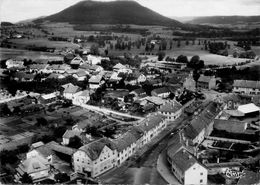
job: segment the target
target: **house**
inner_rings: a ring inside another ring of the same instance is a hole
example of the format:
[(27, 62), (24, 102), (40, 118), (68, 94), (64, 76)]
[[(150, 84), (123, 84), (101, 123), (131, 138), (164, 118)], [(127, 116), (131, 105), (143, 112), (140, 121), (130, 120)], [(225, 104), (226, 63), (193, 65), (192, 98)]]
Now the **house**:
[(103, 83), (102, 79), (103, 79), (101, 75), (97, 75), (95, 76), (91, 76), (91, 78), (89, 80), (89, 88), (92, 89), (96, 89), (100, 87)]
[(254, 104), (252, 103), (247, 104), (238, 106), (237, 110), (242, 113), (243, 113), (244, 116), (255, 115), (259, 115), (260, 111), (260, 108)]
[(23, 68), (24, 66), (24, 61), (17, 59), (8, 59), (6, 62), (7, 69), (14, 68)]
[(146, 96), (146, 91), (145, 93), (144, 89), (140, 88), (138, 89), (136, 89), (130, 92), (129, 94), (132, 94), (134, 96), (134, 100), (138, 99), (136, 98), (141, 98)]
[(79, 81), (83, 81), (88, 77), (86, 76), (90, 73), (87, 73), (87, 72), (83, 70), (79, 70), (79, 72), (78, 70), (75, 74), (71, 75)]
[(113, 142), (118, 154), (117, 159), (117, 163), (116, 163), (118, 166), (122, 164), (124, 162), (131, 156), (136, 152), (136, 143), (137, 139), (131, 132), (127, 132), (125, 133), (116, 139), (112, 140), (112, 142)]
[(168, 98), (169, 96), (172, 92), (169, 88), (165, 87), (161, 87), (163, 88), (158, 88), (151, 91), (151, 95), (154, 96), (164, 98)]
[(198, 80), (197, 83), (197, 88), (204, 89), (214, 89), (216, 88), (216, 84), (217, 80), (214, 76), (207, 76), (201, 75)]
[(101, 63), (101, 60), (106, 60), (110, 61), (111, 60), (107, 57), (104, 57), (91, 55), (87, 55), (87, 62), (92, 65), (96, 65)]
[(171, 171), (181, 184), (189, 185), (192, 184), (207, 184), (207, 179), (208, 171), (206, 167), (198, 162), (196, 158), (184, 148), (181, 148), (180, 150), (174, 153), (168, 153), (168, 160), (170, 163), (171, 167)]
[(74, 57), (71, 61), (70, 64), (73, 68), (77, 68), (84, 63), (84, 60), (79, 56)]
[(72, 100), (74, 95), (81, 90), (80, 89), (79, 87), (74, 85), (70, 83), (63, 85), (62, 86), (64, 90), (63, 91), (63, 96), (68, 99), (71, 99)]
[(121, 78), (123, 77), (120, 77), (118, 72), (113, 72), (110, 77), (109, 81), (112, 82), (118, 82), (123, 79)]
[(204, 137), (210, 135), (213, 129), (214, 119), (219, 117), (218, 116), (220, 115), (221, 111), (219, 104), (215, 102), (212, 102), (208, 103), (203, 111), (190, 122), (187, 127), (185, 127), (184, 131), (186, 138), (187, 138), (193, 143), (191, 144), (201, 143), (204, 139)]
[(39, 155), (35, 155), (37, 156), (32, 156), (26, 159), (20, 163), (16, 169), (17, 173), (16, 177), (18, 181), (26, 172), (31, 177), (34, 183), (40, 181), (49, 177), (50, 165), (50, 163), (43, 157)]
[(63, 65), (56, 64), (52, 64), (54, 65), (49, 65), (46, 69), (46, 73), (58, 73), (63, 74), (68, 70), (72, 68), (68, 65), (62, 64)]
[(260, 81), (243, 80), (234, 80), (233, 87), (233, 92), (236, 93), (246, 94), (251, 95), (255, 95), (260, 94)]
[(46, 71), (47, 66), (48, 68), (48, 64), (33, 64), (29, 66), (30, 71), (33, 72), (31, 71), (36, 71), (38, 73), (42, 72), (43, 73), (47, 72)]
[(163, 85), (162, 80), (157, 78), (155, 79), (150, 79), (146, 80), (145, 84), (148, 85), (150, 85), (154, 87), (158, 87)]
[(121, 73), (119, 72), (128, 73), (132, 73), (132, 70), (127, 67), (126, 66), (121, 64), (122, 63), (118, 63), (113, 67), (113, 71), (116, 72)]
[(140, 147), (149, 142), (155, 137), (164, 129), (165, 129), (167, 125), (167, 121), (165, 116), (161, 115), (162, 114), (154, 113), (156, 114), (151, 114), (137, 126), (136, 127), (144, 132), (141, 144), (142, 145), (138, 147)]
[(80, 68), (85, 70), (89, 72), (87, 73), (94, 74), (98, 73), (104, 70), (102, 66), (101, 68), (101, 66), (92, 64), (93, 65), (86, 63), (85, 63), (78, 68)]
[(127, 90), (115, 90), (109, 91), (110, 90), (106, 91), (105, 96), (104, 94), (104, 99), (111, 98), (111, 99), (115, 99), (119, 101), (124, 102), (125, 95), (126, 97), (129, 93), (129, 91)]
[(63, 79), (66, 77), (62, 74), (52, 73), (46, 78), (49, 79)]
[(85, 91), (80, 91), (74, 94), (73, 99), (73, 104), (79, 105), (83, 105), (87, 103), (90, 99), (90, 95), (94, 93), (94, 91), (90, 90), (83, 90)]
[(174, 100), (161, 106), (159, 110), (158, 110), (160, 114), (161, 114), (167, 117), (167, 120), (172, 121), (173, 121), (179, 117), (180, 117), (180, 116), (182, 112), (182, 105), (178, 102)]
[(114, 147), (110, 140), (109, 141), (106, 137), (101, 139), (97, 140), (83, 146), (78, 149), (73, 155), (73, 163), (75, 172), (77, 172), (85, 174), (89, 177), (96, 177), (107, 171), (115, 166), (116, 166), (117, 154), (117, 152)]
[(54, 93), (45, 94), (40, 96), (39, 98), (39, 102), (42, 104), (46, 104), (47, 105), (52, 103), (56, 101), (57, 99), (58, 93), (56, 92), (52, 92)]
[(64, 145), (68, 145), (70, 141), (71, 138), (75, 136), (79, 136), (77, 137), (81, 138), (81, 134), (82, 132), (75, 130), (68, 130), (68, 128), (64, 134), (63, 133), (62, 140), (62, 144)]

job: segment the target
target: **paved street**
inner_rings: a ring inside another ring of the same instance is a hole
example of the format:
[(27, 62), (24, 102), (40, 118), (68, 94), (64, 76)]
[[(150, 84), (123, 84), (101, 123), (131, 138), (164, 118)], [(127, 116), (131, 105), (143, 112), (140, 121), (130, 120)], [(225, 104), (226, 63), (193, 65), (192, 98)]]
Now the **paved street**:
[(157, 162), (157, 170), (162, 177), (167, 181), (167, 183), (176, 185), (180, 184), (180, 183), (171, 172), (170, 169), (170, 164), (168, 164), (166, 157), (166, 150), (164, 150), (159, 156)]

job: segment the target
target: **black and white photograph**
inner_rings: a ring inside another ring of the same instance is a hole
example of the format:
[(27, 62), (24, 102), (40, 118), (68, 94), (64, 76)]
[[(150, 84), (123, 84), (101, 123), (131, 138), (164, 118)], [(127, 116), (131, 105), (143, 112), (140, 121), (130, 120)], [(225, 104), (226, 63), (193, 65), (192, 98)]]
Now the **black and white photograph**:
[(253, 185), (260, 184), (260, 0), (0, 0), (0, 184), (50, 184), (145, 185), (216, 185), (220, 184), (235, 185)]

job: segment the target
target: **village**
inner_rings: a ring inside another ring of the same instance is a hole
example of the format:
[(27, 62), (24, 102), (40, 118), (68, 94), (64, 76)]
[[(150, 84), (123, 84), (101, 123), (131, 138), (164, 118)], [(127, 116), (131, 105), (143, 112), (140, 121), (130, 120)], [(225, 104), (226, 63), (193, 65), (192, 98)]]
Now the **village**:
[[(119, 24), (75, 24), (64, 22), (44, 21), (40, 19), (16, 24), (6, 23), (0, 26), (0, 148), (0, 184), (166, 184), (260, 184), (259, 152), (260, 148), (260, 72), (259, 41), (256, 36), (260, 29), (245, 30), (238, 32), (221, 27), (202, 26), (178, 23), (167, 25), (151, 22), (151, 25)], [(79, 7), (98, 6), (102, 2), (82, 1), (71, 8)], [(140, 6), (137, 2), (114, 1), (112, 7), (126, 3), (130, 6)]]
[[(65, 56), (66, 61), (54, 61), (44, 60), (28, 61), (11, 58), (5, 62), (5, 68), (1, 68), (1, 80), (10, 85), (7, 89), (1, 89), (1, 158), (14, 158), (13, 164), (2, 164), (1, 177), (4, 183), (19, 182), (25, 183), (29, 175), (33, 182), (45, 183), (66, 182), (109, 183), (105, 173), (113, 174), (111, 170), (125, 166), (134, 159), (140, 158), (150, 148), (145, 146), (157, 139), (169, 136), (167, 147), (158, 157), (157, 170), (167, 183), (199, 184), (216, 183), (246, 183), (245, 179), (258, 174), (253, 172), (257, 167), (259, 144), (258, 138), (259, 130), (259, 107), (260, 81), (251, 81), (235, 80), (230, 93), (221, 93), (217, 92), (221, 79), (213, 76), (199, 75), (196, 82), (194, 71), (187, 69), (187, 64), (168, 61), (158, 61), (158, 57), (139, 56), (141, 62), (139, 67), (121, 63), (111, 62), (109, 57), (92, 55), (90, 49), (80, 55), (73, 53)], [(227, 177), (227, 170), (232, 170), (241, 175)], [(10, 155), (15, 149), (20, 154), (16, 156)]]

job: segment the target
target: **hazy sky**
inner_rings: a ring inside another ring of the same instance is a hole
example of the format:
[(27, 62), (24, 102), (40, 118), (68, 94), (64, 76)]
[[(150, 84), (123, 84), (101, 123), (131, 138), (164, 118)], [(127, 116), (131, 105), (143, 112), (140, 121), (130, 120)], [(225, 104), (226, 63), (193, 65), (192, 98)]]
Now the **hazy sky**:
[[(163, 15), (168, 16), (200, 16), (223, 15), (258, 15), (260, 11), (260, 0), (136, 0), (141, 4)], [(82, 0), (0, 0), (0, 21), (5, 21), (16, 22), (22, 20), (44, 16), (59, 12), (60, 11)], [(105, 1), (110, 1), (108, 0), (102, 0)]]

